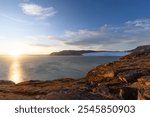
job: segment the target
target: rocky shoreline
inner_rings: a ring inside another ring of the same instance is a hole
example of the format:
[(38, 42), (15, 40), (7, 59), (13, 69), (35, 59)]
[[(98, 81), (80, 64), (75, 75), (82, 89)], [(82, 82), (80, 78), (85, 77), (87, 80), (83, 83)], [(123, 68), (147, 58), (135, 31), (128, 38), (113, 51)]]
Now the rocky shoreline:
[(150, 46), (144, 47), (142, 45), (141, 49), (139, 48), (138, 47), (138, 51), (134, 51), (129, 55), (123, 57), (119, 60), (114, 62), (98, 66), (90, 71), (83, 77), (76, 80), (71, 78), (68, 78), (50, 81), (28, 81), (16, 84), (14, 82), (10, 81), (0, 81), (0, 99), (6, 99), (11, 100), (9, 99), (18, 100), (23, 100), (27, 99), (32, 100), (38, 99), (36, 100), (58, 100), (56, 99), (65, 100), (119, 100), (126, 100), (130, 99), (133, 100), (146, 99), (150, 99)]

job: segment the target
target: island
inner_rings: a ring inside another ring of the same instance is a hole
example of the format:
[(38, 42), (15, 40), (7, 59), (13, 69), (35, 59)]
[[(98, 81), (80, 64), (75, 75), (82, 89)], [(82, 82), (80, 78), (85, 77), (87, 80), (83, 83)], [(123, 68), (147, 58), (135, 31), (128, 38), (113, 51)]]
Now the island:
[(141, 46), (131, 51), (131, 54), (122, 57), (117, 61), (112, 62), (107, 64), (100, 65), (96, 67), (89, 71), (86, 75), (81, 78), (76, 79), (68, 78), (61, 79), (50, 81), (41, 81), (35, 80), (22, 82), (17, 84), (11, 81), (7, 81), (1, 80), (0, 83), (0, 99), (6, 99), (11, 100), (9, 99), (22, 100), (28, 99), (33, 100), (68, 100), (124, 100), (139, 100), (143, 99), (145, 100), (150, 99), (150, 45), (146, 45), (148, 46)]

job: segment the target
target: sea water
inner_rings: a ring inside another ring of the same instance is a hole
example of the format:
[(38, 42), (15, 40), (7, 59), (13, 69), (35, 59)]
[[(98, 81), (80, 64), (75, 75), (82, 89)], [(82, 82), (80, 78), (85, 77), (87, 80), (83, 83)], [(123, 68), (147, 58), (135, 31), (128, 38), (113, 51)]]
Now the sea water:
[(0, 80), (11, 80), (17, 83), (20, 82), (30, 80), (51, 80), (63, 78), (74, 78), (76, 79), (85, 76), (87, 72), (98, 65), (110, 62), (117, 60), (120, 57), (106, 56), (24, 56), (16, 58), (14, 57), (15, 58), (8, 56), (0, 56)]

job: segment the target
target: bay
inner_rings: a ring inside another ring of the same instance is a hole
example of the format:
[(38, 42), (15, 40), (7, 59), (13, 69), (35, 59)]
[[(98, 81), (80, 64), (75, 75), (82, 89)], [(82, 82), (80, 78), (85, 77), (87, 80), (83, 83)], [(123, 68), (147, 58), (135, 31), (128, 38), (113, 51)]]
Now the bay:
[(63, 78), (74, 78), (76, 79), (85, 76), (88, 71), (101, 64), (102, 64), (114, 61), (118, 59), (119, 59), (119, 57), (111, 56), (22, 56), (18, 58), (14, 58), (9, 56), (1, 56), (0, 59), (0, 80), (9, 80), (13, 81), (17, 83), (29, 80), (53, 80)]

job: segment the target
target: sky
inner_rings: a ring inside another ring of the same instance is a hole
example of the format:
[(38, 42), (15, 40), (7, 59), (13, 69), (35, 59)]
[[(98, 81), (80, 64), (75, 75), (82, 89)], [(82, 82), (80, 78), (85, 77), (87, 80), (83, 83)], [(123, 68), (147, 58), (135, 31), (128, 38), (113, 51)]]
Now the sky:
[(68, 50), (129, 50), (134, 48), (140, 45), (145, 45), (150, 44), (150, 5), (150, 0), (0, 0), (0, 54), (10, 54), (14, 52), (19, 52), (23, 54), (48, 54), (55, 51)]

